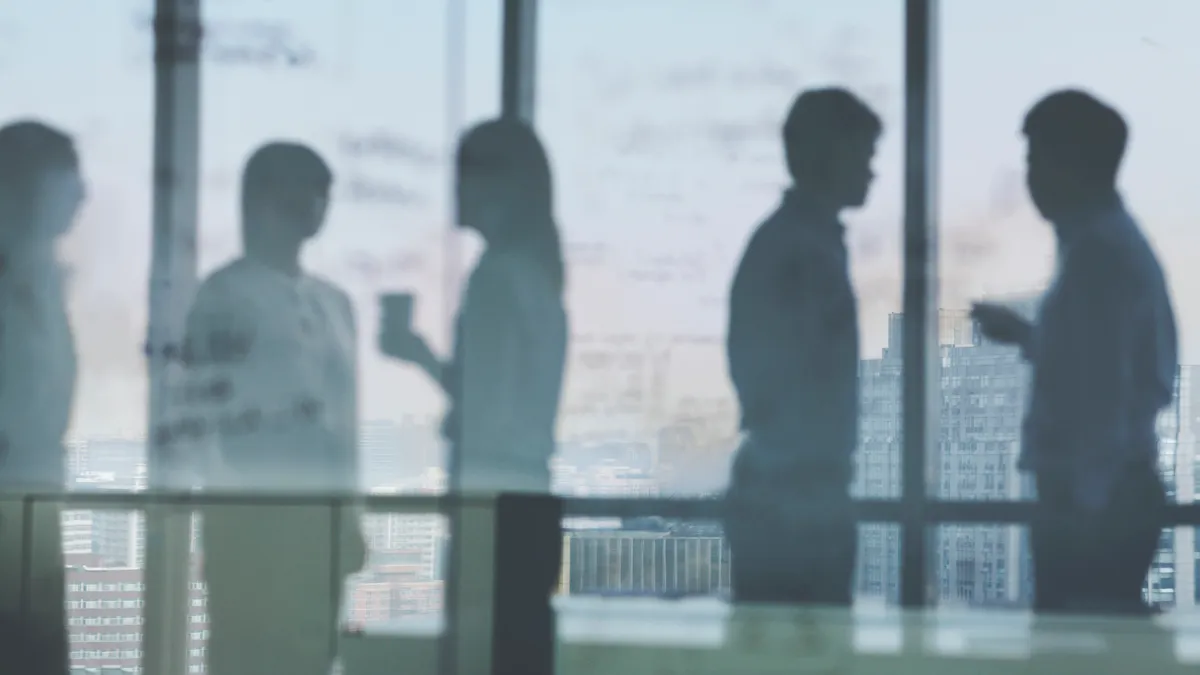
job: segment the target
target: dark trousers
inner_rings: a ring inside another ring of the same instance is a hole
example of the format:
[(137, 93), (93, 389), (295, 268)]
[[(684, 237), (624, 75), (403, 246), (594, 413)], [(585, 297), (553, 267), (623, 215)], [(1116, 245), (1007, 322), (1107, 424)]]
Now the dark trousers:
[(1165, 489), (1153, 463), (1145, 462), (1130, 467), (1114, 485), (1107, 505), (1099, 510), (1086, 510), (1078, 506), (1072, 495), (1072, 483), (1066, 474), (1044, 472), (1037, 475), (1038, 503), (1037, 515), (1030, 526), (1035, 580), (1035, 610), (1053, 612), (1142, 613), (1146, 610), (1141, 593), (1162, 532), (1155, 512), (1167, 502)]
[(0, 665), (0, 672), (24, 675), (64, 675), (69, 670), (67, 621), (65, 599), (65, 567), (63, 558), (60, 508), (41, 504), (32, 511), (31, 532), (26, 532), (25, 514), (18, 501), (0, 504)]
[(814, 469), (797, 475), (785, 476), (754, 468), (754, 458), (742, 448), (736, 461), (724, 505), (725, 536), (731, 548), (733, 601), (740, 603), (816, 604), (846, 606), (851, 603), (857, 544), (857, 525), (853, 516), (846, 477)]
[[(493, 525), (495, 529), (492, 654), (493, 672), (501, 674), (551, 675), (555, 672), (556, 620), (551, 598), (557, 587), (562, 568), (563, 535), (562, 530), (562, 501), (552, 494), (501, 494), (496, 500)], [(460, 535), (465, 532), (461, 512), (451, 508), (449, 521), (451, 535), (446, 600), (447, 612), (455, 611), (460, 592), (458, 576), (465, 573), (461, 558), (471, 547)], [(456, 645), (443, 645), (453, 651)]]

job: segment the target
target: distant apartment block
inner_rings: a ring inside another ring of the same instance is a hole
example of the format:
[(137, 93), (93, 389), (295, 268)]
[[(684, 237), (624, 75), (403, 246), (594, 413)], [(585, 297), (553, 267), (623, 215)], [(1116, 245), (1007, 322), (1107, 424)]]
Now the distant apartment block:
[(564, 540), (563, 573), (560, 582), (560, 593), (567, 594), (635, 595), (670, 596), (727, 594), (730, 582), (730, 553), (723, 537), (716, 533), (709, 535), (678, 534), (670, 531), (605, 530), (585, 531), (568, 532)]
[[(66, 599), (71, 664), (73, 671), (88, 672), (91, 668), (99, 672), (141, 672), (144, 632), (144, 587), (142, 570), (131, 568), (94, 567), (95, 559), (88, 556), (68, 556)], [(205, 673), (204, 644), (208, 637), (208, 619), (205, 606), (205, 595), (199, 583), (192, 583), (189, 589), (191, 608), (188, 625), (189, 658), (188, 673)]]

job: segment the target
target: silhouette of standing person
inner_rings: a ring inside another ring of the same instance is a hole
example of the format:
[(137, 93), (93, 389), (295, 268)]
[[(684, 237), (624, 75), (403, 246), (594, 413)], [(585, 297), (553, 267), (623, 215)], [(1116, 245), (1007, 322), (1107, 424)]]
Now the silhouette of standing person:
[[(72, 226), (85, 196), (77, 153), (71, 137), (40, 122), (26, 121), (0, 128), (0, 491), (4, 500), (23, 490), (55, 492), (65, 488), (65, 451), (63, 440), (71, 416), (77, 371), (75, 344), (65, 304), (63, 270), (56, 256), (56, 244)], [(30, 675), (61, 675), (69, 668), (60, 507), (38, 502), (33, 511), (31, 540), (33, 549), (25, 559), (23, 512), (19, 501), (0, 504), (0, 653), (6, 669)]]
[[(454, 493), (505, 492), (547, 494), (551, 486), (549, 461), (555, 450), (555, 432), (568, 338), (567, 318), (563, 303), (564, 263), (553, 207), (551, 173), (548, 156), (532, 129), (520, 121), (504, 119), (482, 123), (464, 134), (457, 152), (457, 223), (478, 233), (487, 246), (468, 280), (457, 323), (453, 357), (444, 363), (402, 317), (384, 317), (379, 345), (385, 354), (415, 364), (442, 386), (451, 402), (442, 430), (449, 444), (451, 489)], [(497, 643), (512, 649), (554, 629), (549, 600), (561, 566), (561, 522), (552, 509), (532, 509), (520, 529), (504, 544), (538, 552), (520, 573), (520, 588), (499, 588), (498, 593), (526, 593), (546, 597), (546, 603), (531, 604), (523, 621), (501, 624)], [(452, 518), (449, 587), (454, 589), (461, 566), (461, 524)], [(519, 666), (522, 672), (551, 672), (549, 664), (537, 661), (538, 650), (527, 649), (529, 661)]]
[(735, 602), (849, 604), (857, 536), (849, 494), (857, 432), (859, 341), (855, 294), (850, 281), (841, 212), (864, 205), (873, 176), (871, 165), (883, 123), (863, 101), (842, 88), (808, 90), (796, 97), (783, 126), (784, 154), (793, 183), (776, 209), (754, 232), (737, 270), (730, 295), (727, 353), (730, 373), (741, 408), (744, 439), (735, 457), (726, 498), (725, 528), (732, 555), (732, 589)]
[(1034, 105), (1025, 118), (1027, 186), (1034, 205), (1053, 228), (1058, 246), (1058, 269), (1033, 325), (1006, 307), (979, 303), (972, 312), (984, 335), (997, 342), (1019, 345), (1033, 369), (1032, 394), (1025, 420), (1019, 467), (1034, 474), (1040, 515), (1031, 525), (1037, 611), (1144, 612), (1141, 591), (1162, 530), (1153, 511), (1166, 503), (1165, 490), (1157, 471), (1158, 441), (1155, 424), (1160, 411), (1172, 401), (1178, 364), (1176, 327), (1166, 282), (1154, 252), (1118, 193), (1117, 180), (1129, 133), (1121, 114), (1084, 91), (1068, 90), (1052, 93)]
[[(210, 274), (198, 290), (187, 319), (185, 357), (188, 368), (183, 424), (174, 429), (204, 432), (203, 439), (177, 438), (207, 489), (258, 492), (278, 491), (350, 493), (358, 489), (357, 342), (352, 303), (345, 292), (302, 268), (301, 250), (320, 231), (325, 219), (333, 175), (324, 160), (311, 149), (295, 143), (275, 142), (262, 146), (250, 157), (241, 179), (243, 255)], [(335, 656), (342, 581), (362, 567), (365, 555), (357, 509), (343, 508), (340, 525), (341, 542), (330, 542), (335, 525), (328, 505), (259, 505), (210, 506), (203, 510), (203, 568), (207, 583), (211, 635), (207, 652), (210, 672), (228, 675), (274, 673), (326, 675)], [(340, 555), (340, 564), (332, 569), (334, 554)]]

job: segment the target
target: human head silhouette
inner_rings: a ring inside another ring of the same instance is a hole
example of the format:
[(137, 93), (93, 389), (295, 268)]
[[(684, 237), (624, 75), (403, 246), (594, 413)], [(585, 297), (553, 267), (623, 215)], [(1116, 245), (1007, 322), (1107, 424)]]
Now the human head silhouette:
[(545, 148), (531, 127), (518, 119), (500, 118), (481, 123), (466, 132), (459, 143), (456, 160), (456, 208), (458, 225), (477, 231), (488, 245), (494, 247), (515, 246), (522, 247), (537, 255), (561, 285), (563, 273), (559, 235), (553, 212), (553, 190), (550, 164)]
[(862, 99), (842, 88), (821, 88), (802, 91), (793, 102), (783, 126), (783, 142), (788, 171), (795, 182), (811, 195), (824, 201), (826, 206), (834, 210), (859, 207), (865, 203), (874, 174), (871, 166), (878, 139), (882, 132), (882, 120)]
[(1026, 167), (1026, 180), (1031, 200), (1042, 215), (1052, 221), (1080, 207), (1111, 196), (1115, 192), (1117, 177), (1127, 144), (1128, 128), (1121, 114), (1089, 93), (1072, 89), (1053, 92), (1036, 103), (1025, 116), (1022, 131), (1027, 140)]
[(324, 223), (330, 197), (332, 173), (327, 163), (311, 148), (297, 143), (276, 141), (263, 145), (252, 154), (245, 167), (242, 178), (242, 199), (243, 235), (247, 245), (269, 245), (273, 242), (297, 244), (316, 236)]
[(78, 155), (73, 140), (64, 132), (38, 121), (21, 121), (0, 128), (0, 241), (7, 246), (33, 245), (53, 242), (71, 229), (86, 195), (80, 169)]

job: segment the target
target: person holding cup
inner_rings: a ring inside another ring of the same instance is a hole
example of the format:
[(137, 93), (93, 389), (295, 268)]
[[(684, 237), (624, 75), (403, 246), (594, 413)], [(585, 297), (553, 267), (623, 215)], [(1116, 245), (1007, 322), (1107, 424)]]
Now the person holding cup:
[[(506, 622), (492, 639), (495, 645), (527, 645), (554, 638), (554, 616), (549, 601), (561, 567), (561, 519), (548, 494), (551, 484), (549, 460), (555, 449), (555, 432), (568, 338), (567, 318), (563, 300), (564, 266), (559, 234), (553, 213), (551, 174), (547, 154), (531, 127), (514, 119), (487, 121), (464, 134), (456, 158), (458, 224), (479, 233), (486, 247), (471, 275), (460, 306), (452, 357), (443, 361), (411, 327), (412, 300), (397, 294), (384, 296), (380, 346), (384, 354), (417, 366), (443, 387), (450, 404), (441, 430), (448, 443), (451, 493), (506, 493), (509, 504), (518, 501), (531, 508), (521, 516), (519, 550), (536, 551), (514, 574), (505, 574), (505, 592), (521, 598), (545, 597), (546, 602), (521, 604), (522, 620)], [(471, 644), (474, 634), (469, 615), (455, 616), (460, 597), (468, 605), (489, 593), (471, 574), (461, 573), (465, 561), (480, 560), (482, 551), (472, 551), (476, 523), (465, 509), (451, 508), (449, 518), (452, 536), (446, 592), (447, 632), (463, 636), (448, 643)], [(539, 649), (523, 649), (513, 653), (521, 663), (508, 663), (514, 672), (554, 672)]]
[(411, 327), (412, 298), (404, 294), (384, 295), (380, 345), (384, 354), (417, 366), (440, 385), (451, 401), (441, 430), (451, 447), (451, 489), (466, 491), (493, 490), (548, 492), (550, 485), (549, 459), (554, 450), (554, 438), (567, 346), (567, 318), (563, 303), (564, 267), (558, 230), (552, 212), (551, 180), (548, 158), (534, 132), (520, 121), (500, 120), (483, 123), (468, 132), (459, 145), (457, 160), (457, 206), (459, 225), (479, 233), (486, 247), (467, 284), (457, 322), (453, 356), (444, 362)]

